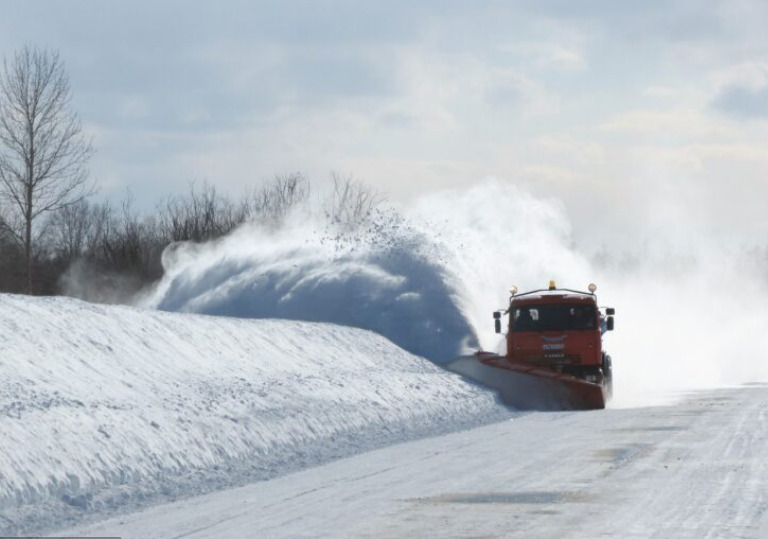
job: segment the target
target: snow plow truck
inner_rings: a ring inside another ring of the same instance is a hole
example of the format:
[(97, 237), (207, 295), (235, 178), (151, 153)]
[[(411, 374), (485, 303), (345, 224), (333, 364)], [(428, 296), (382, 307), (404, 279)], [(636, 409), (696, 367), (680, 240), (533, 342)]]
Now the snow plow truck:
[(603, 348), (603, 334), (614, 329), (614, 308), (597, 306), (596, 285), (590, 284), (587, 292), (557, 288), (555, 281), (550, 281), (548, 288), (518, 294), (516, 286), (511, 288), (508, 308), (493, 312), (496, 334), (506, 330), (506, 354), (502, 355), (480, 350), (473, 355), (459, 358), (448, 365), (448, 369), (496, 390), (504, 402), (519, 409), (549, 410), (602, 409), (612, 394), (612, 365), (610, 357)]

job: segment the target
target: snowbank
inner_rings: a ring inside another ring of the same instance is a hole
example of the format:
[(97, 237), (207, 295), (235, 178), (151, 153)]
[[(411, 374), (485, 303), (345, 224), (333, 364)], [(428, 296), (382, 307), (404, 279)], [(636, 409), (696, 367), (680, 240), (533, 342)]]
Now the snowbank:
[(62, 298), (38, 299), (0, 294), (0, 534), (18, 533), (91, 518), (151, 503), (271, 477), (353, 453), (405, 440), (496, 420), (509, 414), (496, 404), (492, 395), (397, 347), (375, 333), (328, 324), (267, 320), (243, 320), (95, 305)]

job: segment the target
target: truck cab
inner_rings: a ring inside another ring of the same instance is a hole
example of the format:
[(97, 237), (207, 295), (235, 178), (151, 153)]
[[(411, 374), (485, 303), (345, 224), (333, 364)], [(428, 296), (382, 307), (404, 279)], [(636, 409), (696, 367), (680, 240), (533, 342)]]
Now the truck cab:
[(598, 305), (594, 285), (590, 285), (588, 292), (558, 288), (552, 280), (547, 289), (535, 290), (521, 294), (513, 286), (508, 310), (494, 313), (497, 333), (501, 333), (501, 318), (503, 314), (507, 315), (506, 322), (507, 359), (511, 362), (522, 363), (535, 367), (571, 375), (582, 380), (603, 386), (610, 397), (612, 390), (612, 369), (610, 356), (604, 350), (602, 337), (605, 332), (613, 330), (615, 310), (611, 308), (601, 309)]

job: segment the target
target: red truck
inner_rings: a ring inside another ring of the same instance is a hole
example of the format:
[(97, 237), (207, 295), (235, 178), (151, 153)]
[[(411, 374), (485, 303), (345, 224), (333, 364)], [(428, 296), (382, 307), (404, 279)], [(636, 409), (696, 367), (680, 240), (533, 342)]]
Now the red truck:
[(448, 368), (498, 390), (503, 401), (520, 409), (601, 409), (612, 394), (612, 360), (603, 348), (603, 333), (613, 330), (615, 309), (598, 307), (595, 284), (590, 284), (587, 292), (558, 288), (553, 280), (547, 288), (518, 294), (516, 288), (512, 287), (508, 309), (494, 312), (496, 333), (506, 330), (506, 356), (478, 350), (475, 355), (461, 358), (450, 364)]

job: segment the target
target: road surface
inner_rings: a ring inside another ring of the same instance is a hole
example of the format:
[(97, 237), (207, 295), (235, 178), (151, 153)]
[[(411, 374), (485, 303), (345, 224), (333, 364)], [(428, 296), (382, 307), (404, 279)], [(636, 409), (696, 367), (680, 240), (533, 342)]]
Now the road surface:
[(185, 538), (258, 537), (534, 537), (583, 538), (605, 537), (638, 538), (768, 537), (768, 386), (757, 385), (689, 394), (676, 405), (588, 412), (527, 413), (508, 421), (450, 435), (390, 447), (262, 483), (152, 508), (146, 511), (64, 533), (107, 536)]

